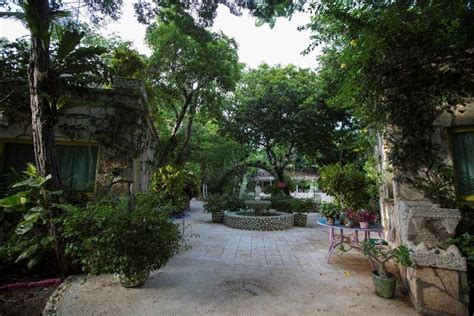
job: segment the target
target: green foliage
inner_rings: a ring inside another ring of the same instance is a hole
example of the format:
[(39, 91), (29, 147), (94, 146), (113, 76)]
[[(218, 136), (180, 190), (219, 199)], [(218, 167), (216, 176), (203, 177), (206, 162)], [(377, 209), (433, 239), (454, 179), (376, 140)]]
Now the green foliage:
[(199, 191), (197, 187), (195, 176), (191, 173), (187, 172), (184, 170), (171, 165), (167, 165), (156, 170), (151, 177), (151, 191), (158, 195), (162, 204), (171, 204), (176, 208), (174, 213), (181, 213), (187, 206), (190, 199), (197, 195)]
[[(222, 178), (227, 172), (240, 164), (241, 162), (246, 160), (250, 153), (250, 149), (219, 133), (216, 123), (207, 122), (204, 124), (195, 124), (196, 128), (192, 139), (189, 146), (190, 155), (187, 163), (187, 167), (192, 169), (203, 184), (207, 184), (209, 194), (216, 194), (220, 192), (225, 193), (229, 193), (237, 189), (244, 171), (239, 170), (235, 174), (227, 175), (225, 179)], [(225, 180), (225, 183), (220, 181)]]
[(83, 266), (84, 270), (92, 274), (117, 273), (129, 276), (143, 272), (156, 270), (162, 267), (177, 250), (182, 239), (177, 227), (169, 218), (168, 214), (157, 211), (143, 204), (129, 210), (125, 203), (120, 203), (116, 205), (103, 203), (99, 204), (90, 204), (85, 207), (65, 214), (63, 222), (63, 235), (67, 241), (66, 251), (75, 261)]
[(226, 93), (233, 90), (240, 76), (241, 66), (238, 61), (237, 46), (235, 41), (222, 34), (212, 33), (196, 24), (192, 18), (176, 8), (168, 10), (161, 15), (156, 25), (150, 28), (146, 36), (146, 40), (152, 51), (148, 66), (148, 77), (154, 91), (154, 97), (151, 103), (152, 109), (164, 141), (160, 149), (157, 165), (161, 166), (172, 163), (182, 166), (187, 162), (189, 155), (189, 145), (194, 132), (195, 122), (199, 120), (206, 121), (213, 118), (217, 118), (221, 115), (224, 104)]
[(308, 69), (301, 69), (291, 65), (285, 67), (279, 66), (271, 67), (264, 64), (258, 68), (250, 70), (243, 77), (230, 107), (223, 126), (223, 130), (241, 143), (263, 150), (269, 163), (277, 174), (281, 173), (297, 153), (309, 155), (312, 161), (319, 163), (339, 161), (340, 152), (337, 148), (335, 137), (339, 129), (346, 129), (350, 124), (350, 117), (345, 111), (328, 107), (318, 96), (319, 82), (316, 73)]
[(333, 217), (333, 218), (337, 217), (340, 213), (341, 209), (340, 208), (337, 204), (330, 202), (322, 202), (320, 206), (319, 207), (319, 212), (322, 216), (327, 217)]
[(355, 164), (348, 164), (343, 166), (338, 163), (333, 165), (328, 165), (321, 169), (319, 183), (326, 193), (334, 197), (337, 204), (344, 208), (356, 209), (368, 207), (371, 197), (369, 194), (369, 181), (363, 171), (359, 170)]
[(301, 214), (299, 213), (305, 213), (312, 212), (316, 211), (317, 205), (313, 200), (309, 199), (304, 199), (292, 198), (290, 202), (290, 209), (294, 212)]
[(276, 211), (285, 212), (291, 212), (292, 208), (291, 206), (293, 198), (286, 195), (272, 195), (269, 199), (271, 203), (269, 208), (271, 209), (275, 209)]
[(454, 189), (455, 185), (454, 172), (453, 168), (440, 161), (433, 161), (432, 163), (425, 167), (418, 169), (415, 174), (404, 175), (397, 177), (397, 179), (424, 193), (426, 197), (433, 201), (437, 201), (442, 207), (456, 207), (456, 197)]
[(3, 219), (14, 222), (15, 228), (9, 232), (7, 241), (1, 248), (0, 252), (6, 261), (14, 260), (15, 263), (22, 262), (26, 262), (29, 270), (42, 260), (53, 252), (54, 243), (59, 237), (54, 229), (54, 225), (59, 219), (58, 214), (60, 210), (72, 210), (76, 208), (68, 204), (57, 202), (62, 193), (61, 191), (50, 191), (46, 189), (47, 183), (52, 176), (42, 177), (37, 174), (36, 169), (33, 165), (29, 164), (24, 174), (24, 180), (13, 185), (14, 189), (18, 190), (16, 194), (0, 199), (0, 206), (4, 214)]
[[(435, 140), (433, 123), (441, 113), (460, 108), (474, 91), (472, 47), (474, 40), (474, 25), (472, 21), (472, 4), (469, 0), (453, 1), (449, 0), (431, 1), (339, 1), (326, 0), (312, 3), (310, 9), (314, 17), (307, 27), (314, 32), (315, 45), (325, 43), (325, 55), (322, 61), (321, 72), (326, 85), (334, 89), (327, 102), (333, 106), (349, 109), (368, 126), (377, 128), (382, 131), (387, 142), (387, 156), (392, 165), (404, 174), (406, 182), (430, 196), (433, 201), (442, 205), (450, 204), (454, 191), (448, 192), (450, 176), (445, 173), (448, 169), (433, 167), (442, 164), (440, 152)], [(437, 180), (447, 181), (440, 186)], [(430, 174), (426, 177), (424, 173), (428, 169)]]
[(245, 210), (246, 206), (243, 200), (237, 196), (224, 194), (222, 195), (210, 195), (208, 196), (204, 205), (204, 211), (210, 213), (220, 212), (227, 211), (236, 211)]
[(457, 237), (452, 240), (458, 247), (466, 257), (470, 266), (474, 266), (474, 235), (468, 232), (465, 232), (465, 233)]
[(369, 240), (364, 240), (360, 246), (363, 253), (367, 258), (378, 263), (378, 275), (382, 277), (387, 277), (387, 273), (385, 264), (390, 260), (393, 260), (397, 263), (403, 266), (408, 267), (413, 266), (413, 261), (412, 263), (411, 256), (412, 250), (408, 249), (406, 246), (402, 245), (396, 248), (391, 249), (387, 247), (381, 247), (375, 244)]

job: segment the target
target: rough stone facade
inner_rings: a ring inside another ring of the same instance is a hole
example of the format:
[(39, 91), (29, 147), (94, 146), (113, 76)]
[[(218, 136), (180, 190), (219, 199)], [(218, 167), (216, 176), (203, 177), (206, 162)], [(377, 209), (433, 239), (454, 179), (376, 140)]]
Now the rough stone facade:
[(273, 216), (259, 216), (245, 215), (245, 212), (226, 212), (224, 215), (224, 225), (234, 228), (248, 230), (269, 231), (286, 230), (292, 228), (294, 224), (294, 215), (288, 213), (278, 212), (274, 211), (275, 215)]
[[(382, 223), (385, 228), (385, 236), (390, 245), (395, 246), (403, 244), (413, 250), (413, 259), (416, 265), (411, 268), (401, 268), (402, 278), (409, 291), (413, 304), (419, 312), (426, 314), (466, 315), (468, 311), (469, 290), (467, 282), (466, 269), (466, 260), (455, 245), (450, 245), (448, 240), (454, 236), (456, 228), (461, 218), (460, 210), (456, 209), (447, 209), (433, 203), (420, 192), (394, 180), (401, 172), (390, 166), (385, 156), (383, 139), (379, 137), (378, 146), (379, 158), (380, 163), (379, 168), (383, 173), (384, 183), (381, 189), (380, 200)], [(435, 123), (435, 133), (432, 137), (440, 147), (446, 164), (453, 166), (453, 159), (449, 144), (449, 128), (474, 125), (474, 101), (466, 106), (458, 108), (452, 113), (444, 112)]]
[[(144, 191), (148, 190), (151, 162), (156, 149), (157, 134), (145, 105), (147, 100), (146, 94), (139, 82), (132, 79), (116, 77), (112, 88), (106, 89), (75, 87), (65, 87), (65, 103), (61, 110), (58, 121), (55, 127), (56, 142), (60, 145), (75, 145), (98, 146), (98, 156), (96, 170), (96, 184), (94, 194), (101, 195), (107, 192), (120, 193), (128, 190), (131, 183), (134, 191)], [(0, 145), (11, 142), (31, 143), (31, 117), (27, 100), (21, 100), (14, 111), (2, 111), (0, 118)]]

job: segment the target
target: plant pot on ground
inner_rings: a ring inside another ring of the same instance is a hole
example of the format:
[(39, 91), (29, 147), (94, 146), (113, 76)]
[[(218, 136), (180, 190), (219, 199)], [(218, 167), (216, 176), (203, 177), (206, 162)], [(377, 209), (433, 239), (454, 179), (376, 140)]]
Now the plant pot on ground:
[(224, 212), (222, 211), (216, 211), (211, 213), (212, 221), (212, 222), (217, 223), (222, 223), (224, 218)]
[(372, 277), (376, 295), (386, 298), (392, 298), (395, 296), (396, 284), (396, 277), (391, 273), (387, 271), (385, 266), (388, 261), (392, 260), (401, 265), (407, 267), (413, 265), (411, 258), (411, 251), (404, 245), (391, 249), (386, 246), (377, 245), (368, 240), (361, 243), (361, 249), (363, 253), (377, 268), (377, 270), (373, 272)]
[(63, 226), (63, 235), (67, 241), (66, 253), (72, 257), (75, 261), (83, 266), (84, 271), (94, 275), (108, 273), (114, 274), (121, 284), (125, 287), (134, 287), (142, 285), (151, 271), (157, 270), (166, 264), (173, 254), (178, 250), (182, 238), (177, 225), (173, 223), (167, 212), (159, 212), (151, 207), (146, 207), (145, 204), (129, 203), (128, 199), (124, 198), (117, 202), (113, 201), (100, 202), (88, 205), (84, 208), (67, 211), (64, 217)]
[(211, 195), (207, 198), (206, 203), (204, 206), (204, 212), (211, 213), (212, 218), (212, 222), (217, 223), (222, 223), (224, 218), (224, 211), (239, 211), (246, 208), (244, 201), (237, 196), (229, 195), (225, 194), (223, 195)]
[(334, 225), (335, 221), (335, 218), (339, 215), (340, 211), (340, 210), (339, 206), (334, 203), (328, 202), (322, 202), (319, 208), (319, 211), (321, 215), (327, 218), (327, 223), (330, 225)]
[(290, 200), (290, 207), (294, 214), (294, 225), (296, 226), (305, 227), (307, 224), (307, 218), (308, 218), (307, 214), (308, 212), (315, 211), (316, 206), (314, 202), (310, 199), (295, 199), (297, 198)]
[(295, 226), (304, 227), (307, 225), (307, 214), (303, 213), (294, 213), (294, 224)]

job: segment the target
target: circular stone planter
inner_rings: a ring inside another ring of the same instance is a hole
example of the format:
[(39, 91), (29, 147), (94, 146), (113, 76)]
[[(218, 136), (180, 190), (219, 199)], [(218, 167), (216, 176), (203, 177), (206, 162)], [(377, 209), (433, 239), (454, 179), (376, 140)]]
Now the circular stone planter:
[(119, 273), (115, 274), (115, 277), (123, 287), (127, 288), (131, 288), (138, 287), (144, 284), (150, 274), (150, 271), (144, 271), (140, 273), (135, 273), (131, 275), (127, 275), (121, 274)]
[(250, 230), (267, 231), (286, 230), (292, 228), (294, 224), (294, 218), (293, 214), (286, 213), (273, 211), (272, 210), (271, 215), (257, 216), (252, 212), (226, 212), (224, 215), (224, 224), (227, 226), (238, 229)]

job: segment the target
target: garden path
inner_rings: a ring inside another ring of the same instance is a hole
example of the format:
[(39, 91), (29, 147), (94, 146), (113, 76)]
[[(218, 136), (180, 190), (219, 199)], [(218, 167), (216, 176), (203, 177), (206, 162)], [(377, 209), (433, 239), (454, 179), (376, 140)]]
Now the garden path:
[(128, 290), (115, 283), (112, 276), (78, 277), (65, 292), (58, 307), (58, 314), (63, 315), (313, 315), (317, 314), (344, 315), (416, 315), (407, 296), (398, 288), (396, 298), (392, 300), (382, 299), (374, 294), (368, 264), (360, 253), (347, 253), (342, 256), (333, 256), (331, 264), (326, 264), (328, 243), (327, 230), (316, 225), (317, 215), (313, 213), (309, 219), (308, 227), (279, 232), (263, 232), (236, 230), (223, 225), (211, 223), (209, 214), (202, 214), (202, 202), (193, 201), (190, 213), (191, 217), (185, 221), (192, 226), (185, 229), (191, 249), (184, 250), (172, 258), (167, 266), (152, 274), (143, 287)]

